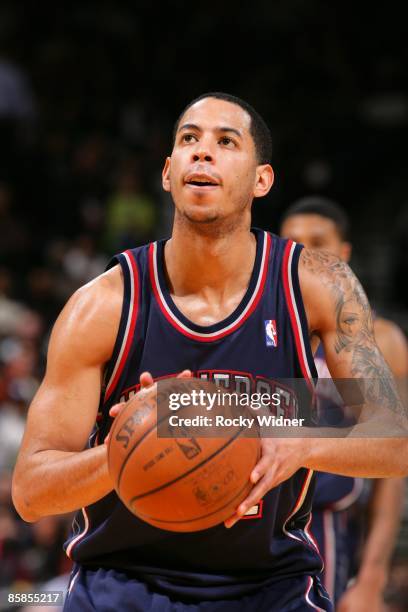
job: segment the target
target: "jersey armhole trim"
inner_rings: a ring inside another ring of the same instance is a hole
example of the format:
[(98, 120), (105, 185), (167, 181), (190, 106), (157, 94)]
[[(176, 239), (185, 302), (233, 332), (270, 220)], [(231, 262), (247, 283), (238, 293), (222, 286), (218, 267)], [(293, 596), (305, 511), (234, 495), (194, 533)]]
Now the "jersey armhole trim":
[(124, 276), (124, 297), (121, 318), (118, 335), (112, 358), (109, 364), (107, 373), (109, 377), (105, 388), (104, 397), (104, 404), (109, 399), (117, 386), (124, 368), (131, 346), (135, 330), (139, 307), (139, 276), (137, 264), (131, 250), (127, 250), (116, 258), (122, 268)]
[(298, 265), (300, 253), (303, 247), (290, 240), (289, 239), (285, 247), (282, 265), (282, 275), (284, 291), (290, 319), (291, 325), (293, 331), (298, 358), (302, 373), (305, 379), (312, 384), (318, 377), (309, 341), (307, 320), (300, 289), (298, 274)]

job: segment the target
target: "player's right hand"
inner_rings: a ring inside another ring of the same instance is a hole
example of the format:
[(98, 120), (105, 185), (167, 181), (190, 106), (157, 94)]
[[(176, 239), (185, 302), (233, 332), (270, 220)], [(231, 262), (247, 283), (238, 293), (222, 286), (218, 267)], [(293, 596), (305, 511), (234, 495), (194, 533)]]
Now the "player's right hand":
[[(139, 380), (140, 382), (140, 390), (137, 392), (139, 393), (144, 390), (149, 388), (154, 385), (154, 380), (150, 372), (143, 372), (140, 376)], [(116, 418), (127, 402), (121, 402), (114, 405), (109, 409), (109, 414), (112, 418)], [(184, 370), (176, 376), (179, 378), (188, 378), (192, 377), (192, 372), (189, 370)], [(110, 435), (110, 431), (103, 442), (108, 445)]]

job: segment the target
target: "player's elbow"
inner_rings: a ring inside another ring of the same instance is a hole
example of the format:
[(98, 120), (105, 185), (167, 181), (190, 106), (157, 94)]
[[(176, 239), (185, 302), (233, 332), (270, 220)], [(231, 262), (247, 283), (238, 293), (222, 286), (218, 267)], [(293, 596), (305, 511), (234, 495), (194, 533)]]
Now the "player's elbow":
[(37, 512), (33, 506), (33, 500), (30, 493), (32, 489), (29, 484), (24, 482), (24, 479), (20, 477), (18, 473), (15, 472), (13, 476), (11, 495), (12, 493), (12, 501), (17, 512), (22, 519), (27, 522), (34, 522), (40, 519), (41, 515)]

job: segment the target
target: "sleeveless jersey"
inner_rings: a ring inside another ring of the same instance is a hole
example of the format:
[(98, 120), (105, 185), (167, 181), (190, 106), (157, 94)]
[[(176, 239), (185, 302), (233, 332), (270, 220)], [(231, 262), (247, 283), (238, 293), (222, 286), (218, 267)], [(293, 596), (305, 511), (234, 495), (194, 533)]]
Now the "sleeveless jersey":
[[(194, 376), (207, 378), (224, 387), (242, 390), (242, 384), (249, 385), (253, 391), (271, 392), (274, 379), (286, 378), (316, 379), (317, 375), (309, 343), (307, 322), (298, 281), (298, 263), (302, 246), (260, 230), (253, 230), (257, 240), (256, 257), (248, 288), (241, 302), (230, 316), (216, 324), (203, 326), (190, 322), (176, 306), (167, 288), (164, 267), (164, 240), (127, 251), (116, 256), (107, 267), (118, 264), (122, 267), (124, 280), (124, 298), (119, 330), (112, 357), (106, 369), (97, 426), (89, 444), (102, 443), (112, 423), (108, 413), (112, 405), (129, 397), (137, 391), (140, 373), (150, 371), (155, 379), (175, 375), (186, 368), (192, 370)], [(315, 574), (321, 571), (322, 562), (316, 545), (308, 530), (313, 490), (313, 472), (307, 469), (300, 469), (288, 480), (268, 492), (264, 499), (231, 529), (226, 529), (223, 524), (199, 532), (175, 533), (153, 527), (131, 514), (113, 492), (77, 513), (71, 536), (65, 546), (68, 556), (81, 565), (117, 569), (139, 578), (155, 589), (191, 600), (239, 597), (275, 580), (302, 574)]]
[[(329, 509), (335, 511), (340, 511), (348, 508), (358, 501), (362, 503), (366, 500), (368, 493), (368, 488), (364, 479), (321, 472), (316, 472), (316, 478), (315, 493), (313, 501), (313, 510), (322, 509)], [(319, 408), (325, 425), (330, 425), (330, 418), (336, 424), (336, 415), (338, 421), (343, 419), (343, 411), (342, 406), (336, 405), (335, 401), (329, 397), (319, 398)], [(315, 354), (315, 365), (320, 379), (331, 378), (326, 362), (322, 343), (320, 343)]]

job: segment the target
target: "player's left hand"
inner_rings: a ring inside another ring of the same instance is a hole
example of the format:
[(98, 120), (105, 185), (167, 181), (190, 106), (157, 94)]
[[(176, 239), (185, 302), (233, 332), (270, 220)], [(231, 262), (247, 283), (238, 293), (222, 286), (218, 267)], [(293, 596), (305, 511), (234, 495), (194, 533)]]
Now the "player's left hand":
[(384, 612), (385, 608), (382, 595), (382, 589), (377, 586), (373, 583), (365, 583), (357, 581), (350, 586), (341, 597), (336, 608), (337, 612)]
[(262, 438), (261, 443), (262, 455), (260, 460), (251, 472), (250, 479), (254, 486), (247, 498), (240, 504), (234, 515), (227, 519), (224, 523), (227, 528), (232, 527), (250, 508), (258, 503), (270, 489), (275, 487), (292, 476), (298, 469), (302, 467), (306, 453), (307, 446), (312, 440), (303, 438)]

